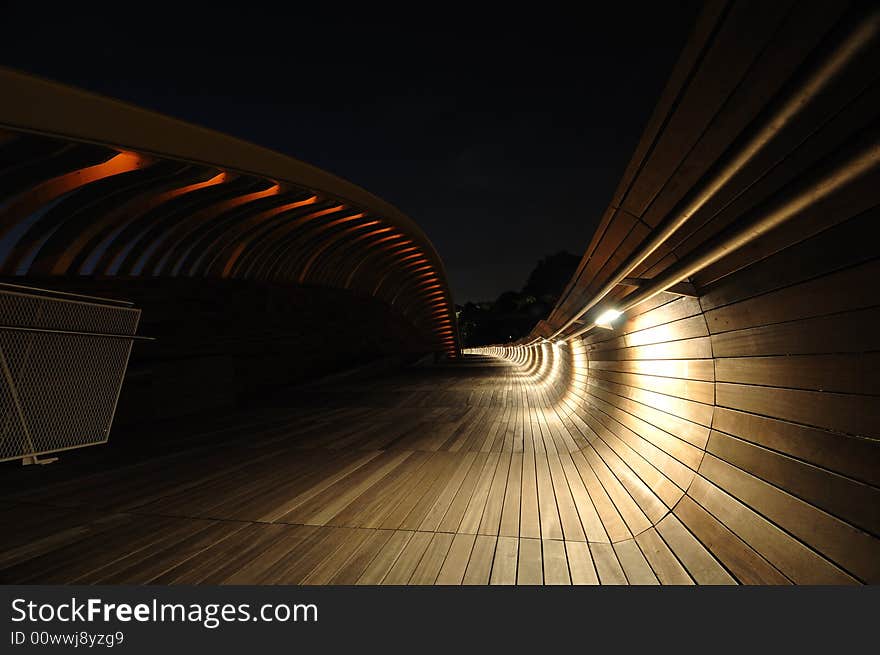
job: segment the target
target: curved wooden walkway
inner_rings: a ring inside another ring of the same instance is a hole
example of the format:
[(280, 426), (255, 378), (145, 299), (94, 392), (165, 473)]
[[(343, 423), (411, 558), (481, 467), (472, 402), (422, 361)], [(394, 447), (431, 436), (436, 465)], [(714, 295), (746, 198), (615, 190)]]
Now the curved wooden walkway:
[[(672, 514), (644, 530), (633, 524), (626, 489), (606, 466), (584, 454), (585, 438), (570, 431), (530, 383), (527, 373), (509, 363), (474, 357), (459, 365), (414, 369), (386, 379), (347, 382), (296, 393), (294, 406), (284, 402), (260, 411), (213, 418), (215, 424), (198, 430), (183, 422), (158, 439), (154, 448), (136, 461), (113, 461), (113, 444), (124, 444), (126, 434), (115, 435), (108, 450), (82, 451), (75, 460), (40, 469), (5, 469), (7, 490), (0, 515), (15, 531), (6, 533), (0, 555), (0, 580), (6, 583), (533, 584), (650, 584), (733, 583), (737, 581)], [(172, 439), (184, 447), (180, 452), (165, 447)]]

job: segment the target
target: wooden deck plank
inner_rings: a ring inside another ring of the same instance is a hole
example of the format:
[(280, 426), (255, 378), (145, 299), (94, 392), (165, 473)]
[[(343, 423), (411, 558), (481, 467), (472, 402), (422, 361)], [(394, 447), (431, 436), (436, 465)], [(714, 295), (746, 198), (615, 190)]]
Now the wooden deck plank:
[(591, 499), (583, 480), (578, 473), (570, 454), (565, 454), (560, 457), (563, 471), (584, 532), (586, 540), (594, 542), (605, 542), (609, 540), (602, 522)]
[(402, 490), (399, 498), (390, 503), (364, 522), (364, 527), (380, 527), (384, 529), (402, 529), (413, 530), (418, 527), (425, 515), (436, 500), (437, 496), (448, 482), (448, 476), (459, 463), (458, 458), (448, 453), (437, 453), (423, 472)]
[(268, 546), (261, 546), (258, 552), (254, 553), (253, 558), (237, 568), (230, 574), (222, 580), (221, 584), (231, 584), (235, 585), (254, 584), (273, 567), (286, 554), (295, 550), (310, 537), (314, 537), (320, 529), (315, 526), (290, 526), (278, 524), (282, 530), (275, 542)]
[[(455, 531), (465, 533), (474, 534), (478, 533), (479, 529), (488, 500), (493, 480), (499, 467), (500, 453), (486, 453), (486, 459), (460, 522)], [(443, 529), (443, 522), (440, 527)]]
[(356, 583), (369, 565), (373, 561), (395, 533), (390, 530), (372, 530), (367, 539), (362, 542), (357, 551), (334, 574), (328, 583), (335, 585), (352, 585)]
[(693, 580), (654, 528), (652, 528), (635, 537), (635, 539), (659, 580), (661, 584), (692, 585)]
[[(433, 501), (419, 525), (419, 530), (432, 531), (437, 529), (473, 467), (478, 470), (481, 462), (477, 462), (478, 453), (464, 453), (458, 460), (454, 473), (448, 478), (440, 480), (439, 493), (430, 495), (429, 499)], [(412, 524), (405, 521), (403, 525), (408, 526)]]
[(470, 534), (455, 534), (448, 552), (436, 579), (436, 585), (460, 585), (465, 577), (477, 536)]
[(590, 543), (589, 547), (591, 555), (595, 564), (599, 579), (601, 585), (626, 585), (628, 581), (611, 544), (594, 543)]
[(520, 539), (513, 537), (498, 537), (495, 549), (491, 572), (490, 584), (495, 585), (515, 585), (517, 581), (517, 570), (518, 554)]
[(599, 584), (599, 580), (593, 561), (589, 546), (586, 542), (565, 542), (566, 555), (568, 560), (571, 580), (572, 585), (595, 585)]
[(674, 514), (670, 514), (658, 523), (656, 527), (658, 532), (669, 547), (683, 564), (692, 578), (699, 584), (736, 584), (735, 580), (681, 523)]
[(477, 534), (498, 534), (501, 520), (506, 488), (511, 461), (512, 452), (499, 453), (499, 458), (487, 497), (485, 507), (477, 530)]
[(301, 580), (300, 584), (307, 585), (321, 585), (328, 584), (333, 577), (343, 568), (361, 546), (373, 532), (369, 530), (354, 528), (348, 535), (341, 545), (337, 549), (324, 559), (309, 573)]
[(434, 537), (434, 533), (424, 532), (416, 532), (404, 547), (386, 575), (380, 583), (384, 585), (407, 585)]
[[(33, 494), (41, 501), (8, 500), (0, 508), (0, 520), (22, 527), (0, 552), (0, 581), (264, 584), (704, 584), (818, 582), (847, 583), (871, 581), (878, 578), (874, 472), (864, 462), (873, 456), (852, 435), (832, 435), (839, 454), (826, 455), (830, 432), (719, 407), (715, 433), (699, 423), (713, 377), (704, 359), (635, 360), (605, 357), (611, 350), (599, 340), (584, 356), (598, 372), (591, 384), (581, 372), (582, 390), (562, 401), (549, 389), (531, 389), (506, 364), (468, 377), (421, 380), (417, 374), (364, 391), (350, 390), (365, 407), (287, 408), (263, 420), (241, 421), (228, 431), (229, 450), (194, 448), (176, 462), (145, 460), (108, 472), (87, 469), (62, 475)], [(753, 371), (749, 362), (731, 362), (724, 385), (746, 383), (735, 375), (780, 375), (781, 361), (768, 360)], [(651, 326), (623, 349), (652, 347)], [(814, 354), (809, 361), (834, 367), (842, 360)], [(38, 521), (40, 508), (57, 519), (57, 528)], [(180, 478), (150, 482), (167, 468)], [(247, 434), (251, 426), (265, 426), (265, 433)]]
[(536, 456), (533, 450), (527, 451), (523, 454), (522, 467), (522, 478), (520, 500), (520, 518), (519, 533), (521, 537), (540, 538), (541, 534), (541, 526), (539, 514), (537, 477), (536, 468)]
[(520, 533), (521, 499), (523, 470), (523, 452), (514, 452), (511, 454), (510, 467), (508, 473), (501, 518), (501, 522), (497, 534), (503, 536), (518, 537)]
[(614, 550), (627, 578), (628, 584), (641, 585), (654, 585), (659, 584), (659, 581), (645, 557), (639, 548), (635, 540), (627, 540), (613, 544)]
[(490, 577), (493, 570), (493, 565), (497, 542), (497, 538), (493, 536), (483, 535), (478, 535), (475, 539), (474, 543), (462, 583), (466, 585), (485, 585), (490, 583)]
[(519, 541), (517, 566), (516, 573), (516, 585), (542, 585), (544, 581), (543, 570), (542, 541), (538, 539), (521, 538)]
[(376, 585), (381, 583), (393, 566), (404, 549), (415, 533), (411, 531), (395, 531), (383, 546), (358, 579), (356, 585)]
[(433, 585), (437, 579), (454, 539), (455, 535), (444, 533), (435, 533), (429, 545), (410, 579), (408, 584), (419, 585)]
[[(560, 518), (561, 525), (565, 540), (578, 541), (585, 541), (586, 537), (572, 495), (567, 479), (563, 471), (560, 456), (556, 453), (552, 453), (547, 456), (552, 485)], [(568, 456), (568, 451), (564, 451), (564, 456)]]
[(551, 540), (542, 540), (543, 571), (544, 583), (548, 585), (568, 585), (572, 583), (570, 575), (565, 543), (561, 541)]

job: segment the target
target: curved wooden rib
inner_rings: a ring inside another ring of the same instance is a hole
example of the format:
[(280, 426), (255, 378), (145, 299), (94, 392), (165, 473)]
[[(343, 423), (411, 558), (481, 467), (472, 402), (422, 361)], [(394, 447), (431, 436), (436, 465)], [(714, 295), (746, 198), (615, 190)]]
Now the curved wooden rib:
[[(4, 247), (2, 269), (7, 275), (102, 275), (132, 277), (199, 276), (335, 286), (374, 296), (413, 321), (429, 349), (436, 348), (455, 356), (454, 310), (440, 259), (423, 233), (408, 217), (368, 192), (306, 164), (220, 134), (67, 87), (0, 68), (0, 85), (5, 91), (0, 110), (0, 179), (21, 180), (12, 197), (0, 198), (0, 238)], [(355, 284), (360, 270), (365, 280), (391, 279), (407, 292), (390, 297), (374, 282)], [(419, 284), (423, 270), (430, 271), (441, 286), (428, 288)], [(396, 246), (402, 243), (413, 249), (398, 258)], [(135, 171), (152, 167), (153, 174), (130, 177)], [(410, 268), (416, 252), (425, 269)], [(14, 161), (4, 169), (2, 156), (6, 151)], [(65, 211), (51, 211), (63, 199)], [(384, 254), (371, 258), (378, 248)]]

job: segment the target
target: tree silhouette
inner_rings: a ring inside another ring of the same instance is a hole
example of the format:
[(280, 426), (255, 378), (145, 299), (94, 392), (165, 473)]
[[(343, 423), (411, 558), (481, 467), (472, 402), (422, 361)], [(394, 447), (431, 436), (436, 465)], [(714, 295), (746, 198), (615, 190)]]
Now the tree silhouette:
[(568, 252), (562, 251), (542, 258), (531, 272), (521, 291), (505, 291), (493, 302), (469, 302), (457, 307), (461, 338), (465, 348), (515, 340), (528, 334), (539, 320), (546, 318), (580, 262), (580, 258)]

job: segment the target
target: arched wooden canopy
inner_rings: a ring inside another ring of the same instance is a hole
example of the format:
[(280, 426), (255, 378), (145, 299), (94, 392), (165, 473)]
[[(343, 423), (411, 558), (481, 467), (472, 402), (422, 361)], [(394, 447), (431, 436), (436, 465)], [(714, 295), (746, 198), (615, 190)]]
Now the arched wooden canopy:
[(258, 281), (339, 288), (378, 299), (404, 317), (422, 336), (426, 349), (458, 354), (454, 307), (441, 260), (423, 231), (401, 211), (361, 188), (308, 164), (223, 134), (76, 89), (0, 68), (3, 101), (0, 105), (0, 276), (196, 277)]

